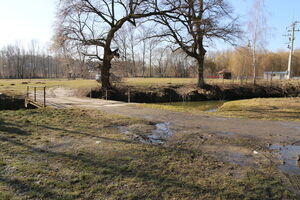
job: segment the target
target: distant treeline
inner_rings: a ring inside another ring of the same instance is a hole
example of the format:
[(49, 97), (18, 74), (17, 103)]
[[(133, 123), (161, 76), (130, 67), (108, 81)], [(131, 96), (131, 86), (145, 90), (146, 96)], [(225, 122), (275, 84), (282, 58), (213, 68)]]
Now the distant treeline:
[(87, 74), (86, 70), (87, 70), (86, 66), (79, 61), (70, 57), (59, 56), (57, 55), (53, 55), (48, 51), (41, 49), (37, 43), (33, 42), (32, 43), (29, 48), (25, 48), (18, 44), (13, 45), (9, 45), (5, 47), (0, 50), (0, 78), (12, 79), (13, 78), (23, 79), (28, 78), (60, 78), (67, 77), (69, 73), (76, 74), (79, 76), (83, 76)]
[[(65, 78), (71, 76), (79, 78), (94, 78), (95, 73), (99, 73), (97, 67), (101, 66), (101, 63), (96, 63), (85, 59), (85, 57), (57, 54), (53, 54), (38, 47), (37, 43), (32, 43), (29, 48), (24, 48), (19, 45), (10, 45), (5, 47), (0, 50), (0, 78)], [(118, 76), (123, 77), (197, 77), (197, 66), (194, 60), (186, 57), (184, 53), (180, 51), (173, 52), (170, 50), (157, 46), (151, 46), (152, 49), (145, 49), (148, 53), (142, 56), (139, 52), (146, 52), (135, 49), (126, 49), (126, 55), (114, 60), (112, 64), (112, 72)], [(246, 47), (227, 51), (210, 53), (206, 56), (205, 65), (205, 73), (206, 77), (211, 76), (216, 76), (218, 72), (224, 69), (231, 71), (234, 77), (251, 77), (253, 73), (252, 70), (252, 52)], [(288, 51), (271, 52), (265, 51), (259, 53), (257, 61), (258, 69), (258, 76), (262, 76), (264, 71), (287, 71)], [(300, 50), (296, 50), (293, 59), (293, 72), (294, 76), (300, 76)]]
[[(144, 76), (147, 77), (151, 76), (162, 77), (197, 77), (197, 66), (193, 59), (187, 57), (183, 52), (173, 52), (159, 48), (154, 50), (155, 53), (152, 58), (152, 63), (146, 62), (145, 64), (140, 60), (136, 60), (128, 59), (119, 61), (113, 63), (113, 71), (128, 77)], [(224, 69), (231, 71), (234, 78), (243, 77), (253, 77), (253, 62), (252, 51), (248, 48), (236, 48), (232, 50), (214, 52), (207, 55), (205, 59), (205, 77), (209, 77), (218, 76), (218, 73)], [(285, 51), (269, 52), (271, 51), (262, 51), (257, 54), (257, 70), (258, 76), (262, 77), (265, 71), (266, 72), (287, 71), (289, 52)], [(300, 76), (300, 50), (296, 50), (293, 59), (293, 76)], [(139, 57), (137, 54), (135, 57)]]
[[(229, 51), (217, 52), (209, 55), (206, 59), (206, 74), (215, 75), (219, 71), (223, 69), (227, 69), (232, 72), (234, 77), (246, 76), (251, 77), (253, 74), (253, 68), (252, 53), (249, 48), (238, 48)], [(276, 52), (262, 51), (257, 54), (257, 68), (258, 76), (263, 76), (264, 72), (270, 72), (287, 71), (289, 52), (281, 50)], [(297, 50), (294, 52), (292, 69), (294, 76), (300, 76), (300, 50)]]

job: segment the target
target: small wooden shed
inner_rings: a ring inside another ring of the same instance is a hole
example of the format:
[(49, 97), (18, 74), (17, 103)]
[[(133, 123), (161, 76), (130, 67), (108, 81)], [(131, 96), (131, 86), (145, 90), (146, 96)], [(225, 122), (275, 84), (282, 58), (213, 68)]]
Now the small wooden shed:
[(223, 69), (223, 70), (218, 72), (219, 76), (219, 78), (226, 79), (231, 79), (232, 78), (232, 74), (229, 70)]
[(271, 78), (274, 79), (278, 80), (282, 80), (287, 79), (288, 75), (288, 72), (286, 71), (282, 71), (280, 72), (264, 72), (264, 78), (268, 80), (271, 80)]

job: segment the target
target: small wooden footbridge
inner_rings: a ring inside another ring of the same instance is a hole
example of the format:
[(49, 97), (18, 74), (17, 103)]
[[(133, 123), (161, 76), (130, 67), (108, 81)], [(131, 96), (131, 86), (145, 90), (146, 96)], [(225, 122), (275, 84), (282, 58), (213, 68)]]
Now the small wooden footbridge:
[(25, 106), (26, 108), (31, 107), (42, 108), (46, 107), (46, 86), (27, 86), (27, 91), (25, 101)]

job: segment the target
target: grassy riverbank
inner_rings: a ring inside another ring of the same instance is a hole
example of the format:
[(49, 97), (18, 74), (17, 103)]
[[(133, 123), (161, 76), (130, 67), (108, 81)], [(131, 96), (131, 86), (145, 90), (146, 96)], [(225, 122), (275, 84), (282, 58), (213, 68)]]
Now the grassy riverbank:
[[(89, 91), (92, 89), (98, 88), (100, 87), (99, 83), (94, 80), (89, 80), (79, 79), (75, 80), (59, 79), (0, 79), (0, 93), (5, 93), (11, 95), (25, 95), (27, 86), (45, 86), (48, 88), (57, 87), (61, 87), (73, 89), (80, 89)], [(192, 78), (125, 78), (119, 83), (114, 84), (115, 86), (128, 87), (132, 87), (141, 90), (141, 89), (148, 90), (152, 88), (156, 88), (179, 87), (186, 86), (189, 88), (194, 88), (198, 79)], [(237, 80), (208, 79), (206, 78), (206, 83), (212, 85), (217, 85), (221, 87), (227, 87), (231, 88), (235, 86), (239, 86), (240, 82)], [(278, 81), (273, 81), (273, 86), (280, 85), (290, 85), (299, 86), (300, 84), (299, 80), (287, 81)], [(270, 85), (269, 81), (262, 80), (258, 80), (258, 85)], [(246, 83), (251, 84), (251, 82), (249, 81)]]
[(221, 106), (216, 114), (223, 116), (230, 117), (238, 117), (254, 119), (277, 120), (300, 121), (300, 98), (256, 98), (258, 99), (243, 100), (227, 102), (222, 106)]
[[(196, 114), (213, 115), (225, 117), (233, 117), (254, 119), (271, 120), (296, 121), (300, 121), (300, 98), (257, 98), (253, 99), (241, 100), (225, 102), (220, 101), (202, 102), (175, 103), (151, 104), (142, 104), (141, 106), (160, 109), (164, 109), (174, 111), (191, 113), (192, 114)], [(214, 112), (210, 112), (213, 108), (218, 109)]]
[(42, 109), (34, 110), (0, 111), (0, 199), (137, 199), (294, 199), (283, 183), (272, 169), (264, 170), (240, 166), (220, 161), (211, 155), (202, 153), (196, 146), (199, 140), (192, 137), (199, 137), (192, 134), (188, 136), (189, 140), (167, 143), (163, 145), (152, 145), (140, 143), (125, 135), (120, 133), (116, 127), (122, 125), (149, 123), (139, 120), (107, 115), (97, 111), (85, 110), (63, 110)]

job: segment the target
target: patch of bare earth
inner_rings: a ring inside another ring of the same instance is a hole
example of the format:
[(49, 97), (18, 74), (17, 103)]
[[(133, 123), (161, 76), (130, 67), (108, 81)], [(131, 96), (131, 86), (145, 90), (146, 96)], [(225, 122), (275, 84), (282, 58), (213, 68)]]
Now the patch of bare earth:
[[(272, 153), (268, 146), (275, 143), (282, 143), (289, 144), (300, 139), (300, 122), (267, 121), (244, 119), (228, 118), (200, 115), (195, 115), (170, 111), (140, 107), (133, 104), (128, 104), (121, 102), (111, 101), (107, 101), (99, 99), (91, 99), (83, 97), (74, 97), (74, 91), (61, 88), (56, 88), (50, 91), (50, 97), (47, 101), (55, 107), (75, 107), (87, 109), (95, 109), (107, 112), (107, 113), (121, 115), (158, 122), (163, 122), (170, 123), (170, 128), (174, 134), (165, 145), (180, 144), (188, 149), (196, 149), (213, 156), (221, 161), (244, 167), (267, 169), (270, 167), (274, 167), (280, 163), (280, 159)], [(154, 126), (146, 125), (135, 125), (127, 128), (130, 133), (138, 134), (142, 137), (151, 131)], [(299, 189), (299, 175), (289, 179), (294, 188)], [(227, 169), (228, 172), (233, 170)]]

